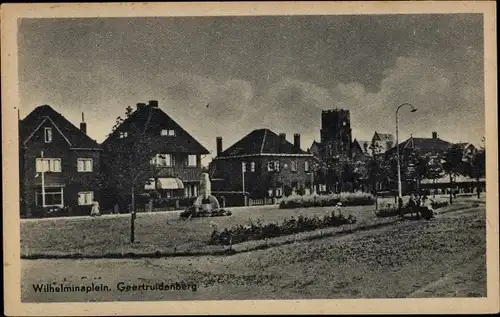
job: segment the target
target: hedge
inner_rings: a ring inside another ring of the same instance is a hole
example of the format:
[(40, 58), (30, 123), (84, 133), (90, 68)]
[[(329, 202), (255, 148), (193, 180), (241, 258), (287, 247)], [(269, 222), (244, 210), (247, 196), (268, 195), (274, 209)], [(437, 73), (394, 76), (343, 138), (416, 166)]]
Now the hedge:
[(340, 226), (346, 224), (352, 224), (357, 222), (356, 218), (350, 215), (347, 218), (342, 215), (334, 215), (332, 211), (331, 215), (326, 215), (321, 218), (317, 216), (311, 217), (299, 216), (298, 218), (292, 217), (284, 220), (281, 224), (275, 223), (271, 223), (263, 225), (260, 219), (254, 224), (251, 220), (250, 224), (245, 226), (241, 225), (234, 226), (229, 229), (226, 228), (219, 232), (216, 228), (212, 232), (208, 243), (212, 245), (229, 245), (251, 240), (258, 240), (314, 230), (322, 228)]
[(321, 207), (322, 206), (333, 206), (340, 202), (341, 202), (343, 206), (358, 206), (371, 205), (375, 203), (375, 199), (372, 194), (368, 193), (359, 192), (353, 193), (348, 192), (344, 192), (339, 194), (319, 195), (314, 195), (298, 196), (288, 197), (282, 200), (279, 207), (283, 209), (294, 208)]

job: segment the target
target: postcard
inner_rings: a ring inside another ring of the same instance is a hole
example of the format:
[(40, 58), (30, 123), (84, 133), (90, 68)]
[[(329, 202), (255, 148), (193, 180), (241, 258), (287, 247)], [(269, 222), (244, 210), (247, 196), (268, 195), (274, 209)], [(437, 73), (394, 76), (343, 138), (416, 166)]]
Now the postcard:
[(383, 2), (254, 2), (2, 4), (2, 135), (4, 270), (6, 316), (223, 314), (478, 313), (499, 312), (499, 278), (496, 18), (494, 1)]

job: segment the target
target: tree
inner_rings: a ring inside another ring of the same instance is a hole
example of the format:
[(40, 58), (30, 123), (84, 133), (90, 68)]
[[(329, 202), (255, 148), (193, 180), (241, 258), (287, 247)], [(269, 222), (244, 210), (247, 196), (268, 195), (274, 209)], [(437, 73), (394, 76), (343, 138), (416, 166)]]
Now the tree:
[[(429, 161), (427, 174), (427, 178), (433, 180), (433, 183), (435, 183), (437, 179), (441, 178), (445, 175), (444, 174), (442, 163), (443, 158), (440, 155), (430, 156)], [(433, 193), (434, 197), (435, 195), (435, 190)]]
[(117, 138), (112, 142), (106, 144), (106, 157), (104, 160), (105, 169), (112, 170), (111, 177), (107, 178), (108, 188), (115, 188), (115, 194), (119, 202), (123, 203), (130, 202), (131, 224), (131, 242), (134, 242), (134, 229), (136, 194), (138, 192), (144, 191), (144, 187), (154, 175), (155, 170), (151, 163), (156, 154), (154, 150), (154, 143), (148, 136), (146, 132), (148, 128), (152, 109), (148, 109), (149, 112), (146, 118), (136, 118), (132, 121), (131, 118), (134, 113), (131, 107), (126, 107), (126, 119), (117, 118), (117, 123), (114, 128), (112, 133), (120, 133), (121, 137)]
[(414, 167), (415, 167), (414, 171), (414, 175), (416, 179), (417, 183), (417, 188), (420, 190), (422, 180), (425, 178), (428, 178), (429, 172), (429, 162), (430, 160), (428, 156), (421, 156), (416, 154), (414, 158)]
[(443, 159), (443, 169), (447, 176), (449, 174), (450, 182), (450, 193), (449, 200), (451, 205), (453, 201), (452, 199), (453, 195), (452, 190), (453, 192), (453, 177), (458, 175), (462, 173), (464, 169), (463, 158), (463, 149), (459, 145), (453, 144), (445, 153)]
[(481, 187), (480, 182), (480, 178), (485, 176), (486, 163), (485, 160), (486, 156), (485, 155), (485, 150), (486, 149), (482, 148), (478, 150), (465, 155), (463, 160), (465, 164), (465, 174), (470, 177), (476, 179), (476, 184), (477, 198), (480, 198)]

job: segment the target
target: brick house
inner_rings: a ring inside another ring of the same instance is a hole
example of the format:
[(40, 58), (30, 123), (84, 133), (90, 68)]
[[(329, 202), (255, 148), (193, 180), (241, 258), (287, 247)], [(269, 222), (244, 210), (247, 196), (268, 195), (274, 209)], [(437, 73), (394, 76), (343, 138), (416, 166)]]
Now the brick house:
[(154, 193), (157, 197), (168, 198), (179, 198), (184, 197), (188, 198), (198, 196), (200, 177), (202, 171), (201, 156), (209, 154), (208, 150), (204, 147), (168, 115), (159, 108), (157, 100), (152, 100), (147, 103), (138, 103), (135, 111), (112, 131), (103, 144), (104, 153), (103, 164), (103, 169), (106, 173), (109, 183), (108, 187), (110, 195), (106, 203), (111, 206), (118, 203), (116, 196), (112, 195), (113, 183), (122, 167), (115, 162), (114, 158), (120, 147), (127, 146), (127, 151), (138, 151), (138, 145), (125, 143), (133, 129), (144, 131), (145, 137), (148, 141), (147, 153), (154, 153), (149, 160), (153, 171), (150, 184), (144, 186), (144, 192)]
[(222, 149), (222, 137), (217, 137), (217, 156), (212, 161), (209, 168), (212, 181), (212, 189), (215, 193), (220, 192), (246, 192), (251, 198), (274, 197), (280, 197), (297, 193), (309, 194), (312, 190), (312, 184), (316, 183), (312, 173), (313, 155), (304, 151), (300, 147), (300, 134), (295, 134), (293, 144), (286, 140), (286, 134), (276, 134), (268, 129), (258, 129), (251, 132), (224, 151)]
[(19, 122), (19, 141), (21, 215), (25, 216), (36, 215), (46, 213), (48, 209), (69, 207), (67, 210), (69, 214), (87, 214), (94, 199), (99, 199), (100, 185), (99, 173), (100, 165), (100, 158), (102, 150), (98, 144), (86, 134), (87, 126), (82, 115), (82, 121), (79, 129), (48, 105), (42, 105), (33, 110), (29, 115)]

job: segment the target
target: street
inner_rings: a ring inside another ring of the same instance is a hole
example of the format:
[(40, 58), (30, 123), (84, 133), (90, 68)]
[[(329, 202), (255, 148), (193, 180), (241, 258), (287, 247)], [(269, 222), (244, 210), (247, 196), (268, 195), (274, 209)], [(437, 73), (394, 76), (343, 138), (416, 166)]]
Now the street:
[[(485, 206), (440, 215), (431, 221), (407, 221), (398, 224), (339, 237), (326, 238), (228, 256), (177, 257), (156, 259), (148, 258), (134, 260), (126, 259), (71, 260), (22, 260), (22, 301), (29, 302), (144, 300), (276, 299), (341, 298), (394, 298), (448, 296), (486, 296), (485, 243)], [(48, 283), (55, 287), (61, 285), (73, 287), (73, 291), (55, 291), (37, 292), (33, 289)], [(74, 291), (74, 286), (89, 286), (93, 283), (107, 291)]]

